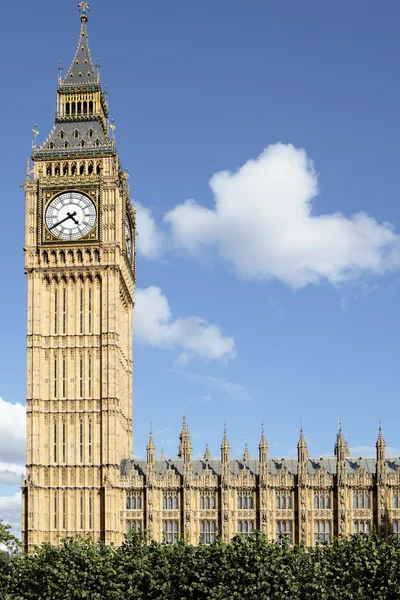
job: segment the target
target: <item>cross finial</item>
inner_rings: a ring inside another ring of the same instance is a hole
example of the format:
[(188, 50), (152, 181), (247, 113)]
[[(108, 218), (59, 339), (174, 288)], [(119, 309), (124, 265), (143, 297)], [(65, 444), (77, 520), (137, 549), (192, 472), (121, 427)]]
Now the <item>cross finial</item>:
[(98, 72), (100, 68), (99, 58), (97, 58), (96, 61), (95, 67), (97, 70)]
[(39, 133), (38, 128), (37, 130), (37, 125), (35, 124), (32, 130), (33, 136), (32, 148), (36, 148), (36, 140), (37, 136)]
[(116, 127), (114, 119), (112, 119), (110, 124), (110, 128), (112, 133), (112, 141), (115, 142), (115, 131)]
[(78, 5), (78, 6), (80, 10), (80, 18), (82, 23), (86, 23), (88, 20), (88, 12), (90, 11), (90, 7), (88, 3), (85, 1), (81, 1)]

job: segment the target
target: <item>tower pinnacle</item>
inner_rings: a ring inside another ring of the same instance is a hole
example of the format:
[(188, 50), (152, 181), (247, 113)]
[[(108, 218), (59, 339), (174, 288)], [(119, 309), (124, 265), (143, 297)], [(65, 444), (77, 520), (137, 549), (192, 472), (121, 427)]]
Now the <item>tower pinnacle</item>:
[(85, 0), (79, 3), (81, 26), (77, 49), (72, 63), (61, 85), (72, 85), (82, 87), (99, 84), (99, 76), (96, 71), (92, 61), (88, 40), (87, 27), (89, 5)]

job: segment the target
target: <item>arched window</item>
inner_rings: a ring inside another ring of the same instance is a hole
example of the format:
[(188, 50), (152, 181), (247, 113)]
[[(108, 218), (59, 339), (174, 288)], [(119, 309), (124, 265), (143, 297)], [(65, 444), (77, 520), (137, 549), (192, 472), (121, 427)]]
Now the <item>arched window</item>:
[(76, 113), (76, 104), (77, 103), (73, 102), (72, 101), (71, 110), (72, 115), (75, 115)]
[(129, 509), (131, 508), (131, 498), (129, 494), (126, 497), (126, 508)]
[(210, 509), (210, 498), (207, 494), (206, 499), (206, 509)]
[(72, 166), (71, 171), (72, 175), (76, 175), (77, 171), (77, 167), (75, 163)]
[(89, 113), (92, 114), (93, 112), (93, 101), (89, 101)]
[(178, 495), (174, 495), (174, 509), (178, 509)]
[(171, 494), (168, 498), (168, 509), (172, 509), (173, 507), (173, 500)]
[(82, 106), (81, 102), (78, 102), (77, 105), (77, 114), (79, 115), (81, 114)]
[(87, 103), (85, 100), (83, 103), (83, 114), (87, 114)]
[(68, 175), (68, 166), (66, 162), (63, 167), (63, 175), (66, 176)]
[(205, 506), (204, 497), (204, 495), (201, 495), (200, 498), (200, 509), (203, 510)]
[(397, 492), (396, 492), (394, 493), (393, 494), (393, 508), (395, 509), (399, 508), (399, 496)]
[(163, 498), (163, 509), (167, 509), (167, 496), (164, 495)]
[(253, 509), (254, 507), (254, 502), (253, 497), (251, 494), (248, 498), (248, 507), (249, 509)]
[(237, 502), (237, 507), (238, 509), (242, 509), (242, 496), (240, 495), (238, 495)]
[(281, 508), (280, 503), (280, 497), (277, 493), (276, 498), (276, 503), (275, 501), (276, 506), (276, 509), (279, 510)]
[(47, 176), (51, 176), (52, 173), (51, 169), (51, 165), (48, 165), (46, 170), (46, 174)]
[(91, 162), (88, 167), (88, 174), (92, 174), (93, 172), (93, 165)]
[(136, 503), (137, 505), (136, 500), (136, 496), (133, 495), (131, 501), (131, 507), (132, 509), (136, 509), (137, 508)]
[(66, 110), (66, 115), (69, 116), (70, 114), (70, 104), (68, 101), (65, 106)]

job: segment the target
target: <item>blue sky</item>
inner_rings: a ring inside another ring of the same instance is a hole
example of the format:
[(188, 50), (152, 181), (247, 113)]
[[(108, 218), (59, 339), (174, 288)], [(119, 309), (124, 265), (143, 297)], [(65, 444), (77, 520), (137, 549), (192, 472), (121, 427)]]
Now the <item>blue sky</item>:
[[(139, 237), (138, 276), (138, 307), (135, 326), (134, 377), (135, 455), (143, 456), (151, 420), (158, 452), (163, 441), (166, 455), (175, 455), (182, 414), (186, 409), (195, 455), (203, 452), (207, 438), (213, 454), (218, 455), (225, 419), (233, 456), (242, 454), (247, 435), (250, 452), (255, 455), (263, 420), (272, 456), (294, 455), (301, 421), (313, 456), (332, 453), (339, 418), (354, 454), (373, 452), (380, 417), (388, 446), (398, 455), (399, 386), (398, 349), (400, 282), (399, 78), (398, 73), (400, 5), (392, 0), (381, 5), (368, 1), (324, 3), (308, 0), (301, 3), (227, 0), (127, 2), (93, 0), (89, 23), (89, 37), (93, 58), (100, 57), (102, 82), (109, 90), (110, 116), (115, 119), (117, 144), (123, 165), (129, 170), (132, 199), (138, 207)], [(26, 284), (23, 269), (24, 196), (21, 189), (35, 121), (43, 141), (53, 125), (59, 59), (68, 68), (76, 48), (79, 25), (76, 1), (33, 3), (21, 0), (17, 9), (9, 2), (2, 7), (0, 50), (2, 58), (2, 184), (0, 254), (4, 285), (0, 300), (0, 409), (0, 517), (12, 519), (17, 510), (16, 466), (23, 464), (23, 412), (16, 405), (25, 399)]]

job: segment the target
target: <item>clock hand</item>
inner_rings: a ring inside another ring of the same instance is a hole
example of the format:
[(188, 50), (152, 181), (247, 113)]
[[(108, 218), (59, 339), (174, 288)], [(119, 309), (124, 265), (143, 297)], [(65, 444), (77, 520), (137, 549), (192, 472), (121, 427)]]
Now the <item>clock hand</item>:
[(72, 219), (75, 223), (75, 224), (79, 225), (79, 222), (74, 219), (74, 217), (76, 214), (76, 212), (72, 213), (72, 215), (68, 212), (66, 217), (48, 229), (51, 230), (64, 222), (69, 219), (72, 218)]

